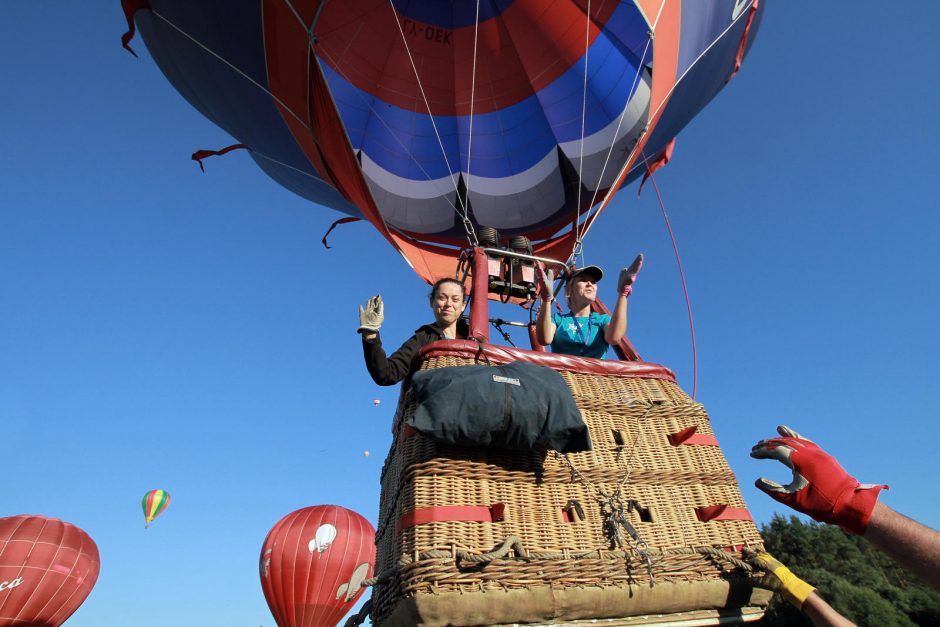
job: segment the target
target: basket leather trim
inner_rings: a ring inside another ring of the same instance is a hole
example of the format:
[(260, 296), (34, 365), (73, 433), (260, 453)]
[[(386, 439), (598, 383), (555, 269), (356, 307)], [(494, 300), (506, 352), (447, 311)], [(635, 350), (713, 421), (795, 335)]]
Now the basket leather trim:
[(667, 436), (668, 441), (672, 446), (689, 445), (719, 446), (718, 442), (714, 435), (696, 433), (697, 429), (697, 424)]
[(476, 360), (482, 363), (501, 364), (513, 361), (524, 361), (560, 371), (611, 376), (659, 379), (675, 382), (676, 378), (672, 370), (664, 366), (647, 362), (606, 360), (553, 353), (540, 352), (491, 344), (481, 344), (468, 340), (440, 340), (426, 345), (420, 350), (418, 359), (427, 359), (434, 357), (450, 356)]
[(440, 506), (419, 508), (406, 513), (399, 518), (398, 527), (402, 529), (433, 522), (463, 521), (468, 522), (499, 522), (505, 519), (505, 503), (496, 503), (490, 506)]
[(734, 520), (753, 520), (750, 512), (745, 508), (733, 508), (723, 504), (700, 507), (695, 508), (695, 512), (698, 519), (702, 522)]

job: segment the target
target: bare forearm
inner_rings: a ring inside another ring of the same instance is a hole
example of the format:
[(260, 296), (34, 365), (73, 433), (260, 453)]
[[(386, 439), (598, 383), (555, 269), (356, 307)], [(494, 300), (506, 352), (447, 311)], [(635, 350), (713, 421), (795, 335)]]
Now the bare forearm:
[(901, 565), (922, 579), (936, 590), (940, 590), (940, 533), (897, 512), (878, 501), (873, 511), (864, 538), (886, 553)]
[(855, 627), (855, 623), (851, 622), (840, 614), (817, 594), (813, 592), (806, 599), (801, 609), (816, 627)]
[(625, 295), (618, 296), (614, 310), (611, 316), (611, 320), (606, 329), (605, 334), (605, 340), (611, 345), (616, 344), (624, 337), (627, 327), (627, 311), (628, 299)]

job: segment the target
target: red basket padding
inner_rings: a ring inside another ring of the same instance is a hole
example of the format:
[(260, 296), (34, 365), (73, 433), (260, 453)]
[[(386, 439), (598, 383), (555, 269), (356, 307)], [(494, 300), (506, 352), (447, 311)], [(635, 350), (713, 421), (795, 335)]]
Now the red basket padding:
[(421, 349), (419, 356), (425, 359), (438, 356), (452, 356), (476, 360), (485, 364), (487, 359), (492, 363), (502, 364), (514, 361), (524, 361), (554, 369), (585, 374), (659, 379), (676, 382), (674, 371), (660, 365), (646, 362), (606, 360), (553, 353), (548, 353), (490, 344), (481, 345), (472, 340), (440, 340), (429, 344)]
[(713, 435), (703, 434), (697, 434), (697, 425), (692, 426), (667, 436), (669, 442), (672, 446), (691, 445), (719, 446), (717, 440)]
[(701, 522), (732, 520), (752, 520), (751, 513), (745, 508), (733, 508), (723, 504), (718, 505), (699, 507), (695, 508), (696, 515)]
[(440, 506), (419, 508), (406, 513), (399, 518), (398, 525), (399, 529), (407, 528), (426, 523), (448, 521), (489, 522), (498, 522), (503, 520), (505, 515), (505, 503), (496, 503), (491, 506)]

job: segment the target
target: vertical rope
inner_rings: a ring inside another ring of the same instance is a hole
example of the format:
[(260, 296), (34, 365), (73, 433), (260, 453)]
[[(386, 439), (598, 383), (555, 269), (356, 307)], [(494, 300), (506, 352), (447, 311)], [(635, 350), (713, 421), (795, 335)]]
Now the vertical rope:
[[(648, 37), (642, 54), (639, 59), (637, 70), (632, 81), (625, 105), (619, 117), (617, 126), (613, 133), (613, 137), (591, 199), (590, 206), (593, 207), (597, 201), (600, 190), (600, 186), (610, 162), (618, 136), (627, 112), (632, 102), (632, 98), (636, 91), (644, 67), (643, 62), (652, 43), (652, 32)], [(583, 228), (579, 228), (578, 222), (580, 218), (580, 184), (579, 186), (579, 201), (577, 209), (577, 216), (573, 227), (576, 235), (569, 263), (573, 263), (577, 254), (581, 254), (582, 242), (593, 222), (593, 217), (589, 217), (584, 223)], [(612, 195), (612, 188), (604, 195), (604, 202)], [(626, 161), (628, 164), (634, 152), (632, 150)], [(582, 146), (584, 131), (582, 125)]]
[(472, 246), (478, 246), (478, 240), (472, 224), (469, 220), (469, 200), (471, 169), (470, 170), (473, 121), (473, 113), (475, 98), (475, 84), (476, 68), (478, 53), (478, 37), (480, 0), (477, 0), (476, 7), (471, 84), (470, 107), (468, 136), (467, 167), (466, 187), (465, 194), (462, 205), (465, 229)]
[[(689, 321), (691, 341), (693, 369), (693, 382), (692, 399), (695, 400), (697, 389), (697, 352), (693, 317), (690, 299), (677, 242), (668, 217), (660, 191), (653, 175), (648, 168), (649, 176), (656, 194), (667, 229), (672, 243), (687, 307)], [(646, 162), (645, 154), (643, 154), (644, 162)]]
[[(578, 188), (576, 210), (576, 217), (574, 223), (575, 230), (580, 220), (581, 194), (583, 175), (584, 141), (586, 118), (586, 98), (588, 75), (591, 14), (591, 0), (588, 0), (586, 11), (585, 42), (584, 47), (584, 66), (582, 96), (582, 110), (580, 134), (578, 175)], [(576, 258), (581, 252), (583, 246), (580, 234), (576, 235), (569, 261), (572, 264), (576, 263)]]
[[(416, 79), (416, 83), (427, 110), (429, 118), (444, 159), (445, 164), (455, 187), (459, 202), (459, 192), (454, 174), (454, 170), (451, 166), (432, 111), (421, 81), (420, 76), (415, 63), (396, 9), (393, 0), (389, 0), (389, 5), (402, 39), (403, 44)], [(478, 244), (476, 234), (469, 219), (467, 207), (463, 206), (462, 219), (469, 242), (473, 245)]]

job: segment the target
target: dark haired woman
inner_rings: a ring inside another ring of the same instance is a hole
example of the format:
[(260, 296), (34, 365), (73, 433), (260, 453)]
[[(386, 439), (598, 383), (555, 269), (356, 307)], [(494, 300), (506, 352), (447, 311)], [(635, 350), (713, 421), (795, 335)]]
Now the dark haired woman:
[(379, 330), (384, 319), (384, 305), (380, 295), (370, 298), (364, 307), (359, 307), (360, 324), (358, 331), (362, 336), (363, 351), (367, 368), (374, 381), (381, 386), (395, 385), (410, 373), (413, 360), (421, 348), (434, 341), (445, 339), (466, 339), (468, 331), (466, 323), (461, 317), (466, 304), (466, 297), (463, 284), (452, 278), (439, 279), (433, 286), (429, 301), (436, 322), (421, 326), (401, 347), (388, 357), (382, 347)]

